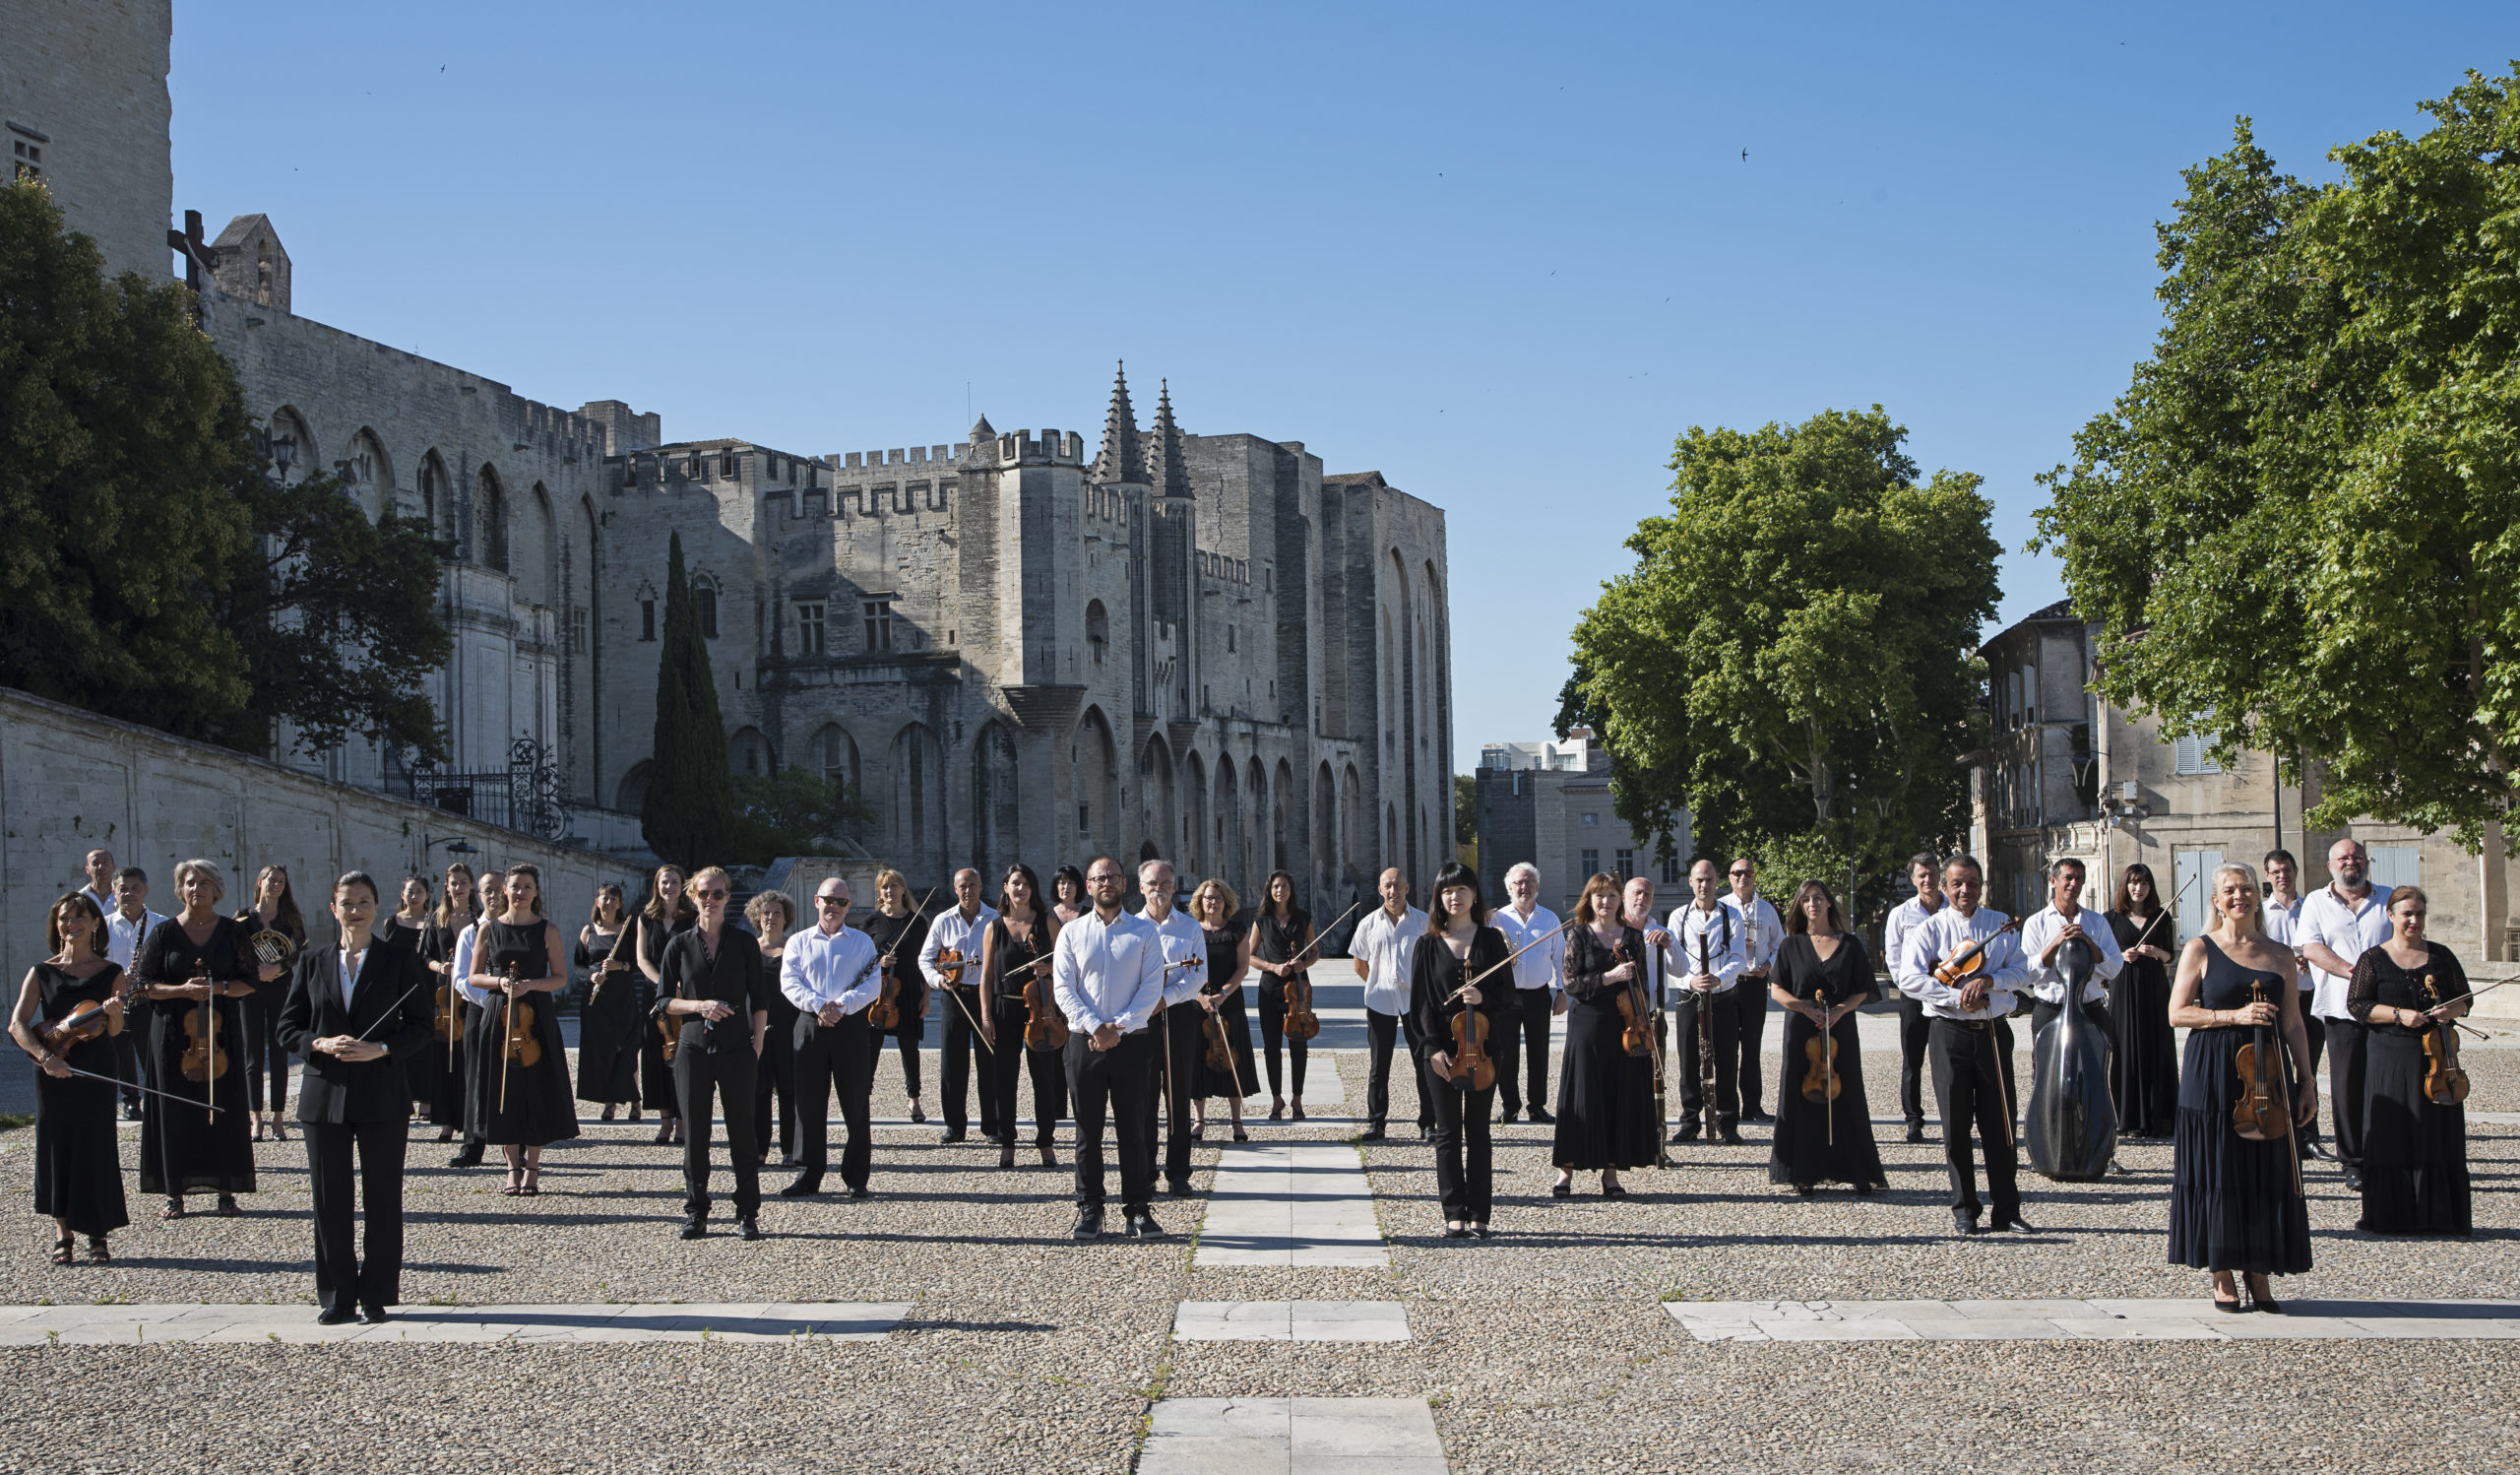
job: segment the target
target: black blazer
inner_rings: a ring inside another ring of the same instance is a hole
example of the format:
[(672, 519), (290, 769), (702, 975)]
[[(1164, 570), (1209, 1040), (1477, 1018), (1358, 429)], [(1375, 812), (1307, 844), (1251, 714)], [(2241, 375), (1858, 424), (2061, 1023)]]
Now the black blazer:
[[(307, 1058), (297, 1115), (301, 1122), (353, 1122), (409, 1119), (412, 1100), (402, 1058), (426, 1047), (433, 1038), (435, 995), (416, 951), (405, 942), (373, 938), (346, 1011), (341, 998), (336, 938), (303, 950), (292, 966), (277, 1028), (284, 1049)], [(362, 1037), (387, 1049), (385, 1058), (355, 1062), (307, 1050), (310, 1040), (341, 1034)]]
[[(657, 1006), (658, 1016), (677, 1022), (677, 1048), (713, 1055), (752, 1051), (753, 1014), (770, 1012), (774, 990), (757, 935), (730, 920), (723, 926), (715, 960), (710, 959), (702, 934), (696, 926), (674, 934), (664, 947), (662, 960), (662, 985)], [(696, 1000), (713, 999), (728, 1004), (734, 1012), (725, 1020), (710, 1023), (697, 1014), (664, 1015), (664, 1004), (674, 999)]]

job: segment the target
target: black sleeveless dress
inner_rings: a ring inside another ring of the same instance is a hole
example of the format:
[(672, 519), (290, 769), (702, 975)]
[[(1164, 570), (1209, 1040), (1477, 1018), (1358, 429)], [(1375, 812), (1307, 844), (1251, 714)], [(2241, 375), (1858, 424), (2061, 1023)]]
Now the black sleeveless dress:
[[(170, 999), (149, 1002), (149, 1084), (169, 1095), (145, 1094), (139, 1180), (142, 1192), (174, 1196), (197, 1192), (231, 1194), (255, 1190), (255, 1161), (249, 1134), (245, 1072), (246, 1042), (241, 998), (221, 997), (214, 1002), (219, 1048), (226, 1068), (209, 1085), (184, 1077), (181, 1064), (189, 1040), (185, 1025), (203, 1008), (197, 999)], [(173, 986), (204, 975), (220, 983), (254, 982), (257, 971), (242, 930), (231, 918), (218, 917), (203, 942), (194, 943), (178, 917), (159, 924), (141, 946), (132, 972), (143, 983)]]
[[(529, 994), (510, 1000), (503, 994), (492, 994), (487, 1004), (475, 1010), (466, 1041), (470, 1106), (481, 1139), (489, 1144), (536, 1147), (578, 1135), (578, 1124), (553, 994)], [(498, 975), (513, 963), (520, 978), (535, 979), (551, 976), (554, 970), (545, 945), (546, 924), (538, 919), (523, 926), (488, 920), (478, 926), (473, 963), (475, 973)], [(510, 1007), (531, 1011), (527, 1031), (538, 1046), (538, 1058), (531, 1063), (511, 1058), (505, 1047)]]
[[(1799, 1087), (1811, 1068), (1806, 1046), (1818, 1038), (1818, 1027), (1798, 1012), (1786, 1014), (1778, 1121), (1773, 1133), (1770, 1182), (1807, 1186), (1832, 1181), (1885, 1189), (1887, 1182), (1871, 1130), (1856, 1015), (1850, 1012), (1831, 1030), (1835, 1051), (1824, 1053), (1824, 1063), (1834, 1062), (1840, 1084), (1839, 1097), (1826, 1105), (1810, 1101)], [(1838, 947), (1824, 962), (1807, 933), (1788, 934), (1774, 962), (1776, 983), (1801, 1000), (1825, 994), (1834, 1007), (1852, 998), (1869, 1001), (1880, 996), (1868, 953), (1859, 936), (1841, 931)]]
[[(2297, 1274), (2311, 1268), (2311, 1248), (2305, 1200), (2296, 1187), (2298, 1164), (2293, 1138), (2256, 1142), (2240, 1136), (2232, 1118), (2238, 1091), (2236, 1053), (2256, 1032), (2242, 1026), (2192, 1029), (2186, 1043), (2176, 1117), (2168, 1260), (2190, 1268), (2263, 1274)], [(2246, 969), (2233, 961), (2209, 938), (2204, 939), (2206, 964), (2196, 1003), (2201, 1008), (2232, 1011), (2251, 1004), (2251, 983), (2263, 985), (2267, 998), (2279, 1001), (2291, 983), (2271, 971)], [(2276, 1048), (2288, 1056), (2280, 1031), (2268, 1030)]]
[[(35, 1212), (67, 1221), (72, 1234), (102, 1236), (128, 1225), (116, 1126), (115, 1045), (110, 1037), (101, 1036), (73, 1046), (63, 1058), (68, 1065), (105, 1078), (56, 1077), (35, 1069)], [(79, 978), (47, 960), (33, 965), (39, 992), (39, 1018), (58, 1021), (84, 1000), (105, 1001), (123, 971), (109, 962), (89, 977)]]
[[(443, 973), (428, 974), (433, 1018), (444, 1018), (429, 1045), (407, 1060), (406, 1069), (415, 1103), (433, 1125), (460, 1128), (466, 1125), (466, 1077), (463, 1067), (463, 1041), (475, 1010)], [(462, 926), (449, 926), (432, 919), (418, 930), (418, 951), (423, 962), (451, 964)]]
[(1213, 966), (1216, 959), (1231, 960), (1238, 953), (1243, 933), (1229, 925), (1224, 931), (1201, 927), (1206, 957), (1212, 961), (1208, 980), (1202, 984), (1201, 993), (1224, 995), (1214, 1016), (1223, 1027), (1228, 1045), (1229, 1068), (1219, 1069), (1210, 1061), (1203, 1041), (1196, 1094), (1205, 1099), (1229, 1098), (1238, 1101), (1258, 1091), (1258, 1080), (1243, 989), (1220, 981), (1223, 970)]

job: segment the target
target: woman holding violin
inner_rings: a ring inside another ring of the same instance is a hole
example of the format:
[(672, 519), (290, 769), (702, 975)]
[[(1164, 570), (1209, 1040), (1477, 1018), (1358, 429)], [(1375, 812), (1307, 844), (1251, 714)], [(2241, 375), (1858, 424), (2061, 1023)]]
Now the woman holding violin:
[[(1436, 1179), (1449, 1239), (1489, 1238), (1493, 1191), (1491, 1122), (1496, 1076), (1486, 1048), (1511, 1006), (1514, 984), (1509, 972), (1480, 978), (1505, 964), (1511, 952), (1502, 930), (1490, 926), (1474, 870), (1454, 861), (1437, 873), (1425, 931), (1411, 954), (1410, 1004), (1413, 1038), (1423, 1042), (1424, 1065), (1420, 1087), (1431, 1100)], [(1618, 901), (1613, 887), (1609, 905), (1614, 916)]]
[(1645, 965), (1646, 938), (1623, 922), (1619, 883), (1605, 872), (1590, 878), (1578, 903), (1564, 960), (1569, 1000), (1552, 1158), (1560, 1173), (1551, 1196), (1569, 1197), (1575, 1171), (1601, 1171), (1604, 1196), (1623, 1196), (1618, 1171), (1656, 1163), (1659, 1132), (1653, 1086), (1651, 1000), (1633, 986)]
[(684, 1140), (676, 1087), (667, 1052), (667, 1037), (654, 1025), (654, 1008), (662, 992), (662, 962), (665, 945), (696, 923), (696, 908), (686, 893), (686, 873), (678, 866), (662, 866), (652, 876), (651, 895), (631, 928), (616, 945), (615, 954), (635, 964), (646, 985), (638, 991), (640, 1020), (640, 1098), (660, 1115), (660, 1124), (654, 1141), (659, 1144), (678, 1143)]
[(50, 1256), (55, 1265), (73, 1264), (74, 1235), (87, 1235), (92, 1263), (110, 1263), (107, 1235), (129, 1224), (119, 1164), (116, 1119), (116, 1056), (111, 1040), (124, 1027), (123, 971), (106, 957), (108, 936), (102, 913), (87, 894), (75, 890), (58, 899), (47, 914), (47, 957), (29, 972), (11, 1019), (9, 1035), (35, 1062), (35, 1212), (53, 1217), (58, 1236)]
[(1233, 1141), (1249, 1141), (1241, 1117), (1242, 1099), (1256, 1090), (1255, 1065), (1242, 982), (1251, 968), (1252, 929), (1234, 925), (1239, 898), (1224, 880), (1212, 877), (1202, 882), (1190, 897), (1190, 918), (1199, 925), (1209, 969), (1199, 988), (1197, 1002), (1208, 1018), (1202, 1024), (1203, 1045), (1193, 1097), (1194, 1138), (1204, 1130), (1208, 1100), (1223, 1096), (1230, 1108)]
[[(2177, 1105), (2168, 1261), (2211, 1272), (2218, 1312), (2281, 1311), (2268, 1286), (2269, 1275), (2304, 1273), (2312, 1265), (2309, 1230), (2292, 1130), (2315, 1117), (2318, 1100), (2300, 1012), (2294, 954), (2263, 936), (2257, 876), (2246, 865), (2225, 864), (2212, 874), (2213, 928), (2181, 950), (2167, 1023), (2189, 1030)], [(2235, 1272), (2245, 1281), (2246, 1304), (2233, 1286)]]
[(878, 1058), (884, 1037), (895, 1041), (909, 1100), (909, 1119), (915, 1124), (927, 1121), (921, 1105), (921, 1050), (929, 992), (916, 961), (923, 951), (929, 926), (921, 908), (914, 906), (906, 876), (887, 866), (876, 873), (876, 908), (857, 923), (885, 961), (880, 973), (892, 986), (893, 1023), (881, 1025), (879, 1012), (867, 1021), (876, 1030)]
[(166, 1195), (162, 1219), (184, 1218), (184, 1195), (212, 1191), (221, 1216), (241, 1214), (233, 1195), (255, 1188), (255, 1162), (248, 1129), (249, 1106), (242, 1067), (244, 1044), (241, 1001), (253, 992), (259, 971), (240, 925), (218, 912), (225, 881), (219, 866), (196, 858), (177, 865), (174, 875), (182, 912), (154, 930), (134, 961), (135, 995), (149, 1000), (150, 1083), (165, 1093), (145, 1096), (139, 1179), (142, 1192)]
[(2454, 953), (2425, 936), (2428, 898), (2415, 885), (2401, 885), (2388, 895), (2389, 939), (2360, 954), (2349, 987), (2346, 1009), (2365, 1030), (2365, 1105), (2361, 1230), (2374, 1234), (2468, 1236), (2473, 1229), (2463, 1103), (2468, 1091), (2467, 1074), (2458, 1062), (2459, 1019), (2470, 1011), (2469, 985)]
[(994, 1093), (996, 1122), (1000, 1128), (1000, 1169), (1014, 1168), (1019, 1073), (1030, 1070), (1036, 1144), (1041, 1166), (1056, 1167), (1055, 1129), (1064, 1108), (1063, 1053), (1068, 1033), (1066, 1020), (1055, 1002), (1049, 962), (1060, 924), (1045, 908), (1032, 867), (1017, 863), (1005, 873), (995, 917), (983, 932), (980, 975), (986, 1001), (981, 1020), (989, 1047), (983, 1089)]
[[(419, 934), (418, 952), (431, 989), (434, 1021), (431, 1044), (406, 1066), (416, 1105), (439, 1129), (438, 1142), (450, 1142), (466, 1124), (462, 1042), (469, 1026), (470, 1008), (454, 959), (458, 938), (474, 921), (476, 882), (472, 866), (460, 862), (447, 866), (436, 906), (430, 911)], [(480, 1160), (469, 1140), (449, 1166), (468, 1166)]]
[(626, 1103), (629, 1122), (642, 1120), (639, 1073), (648, 1015), (642, 1001), (644, 978), (623, 939), (635, 930), (621, 885), (607, 882), (598, 888), (587, 925), (579, 934), (575, 962), (588, 973), (589, 989), (582, 1007), (576, 1095), (578, 1100), (601, 1104), (600, 1121), (613, 1122), (620, 1106)]
[[(1308, 967), (1314, 960), (1315, 935), (1311, 918), (1294, 904), (1294, 879), (1288, 870), (1272, 871), (1251, 932), (1252, 960), (1263, 975), (1259, 984), (1259, 1023), (1272, 1103), (1268, 1120), (1281, 1121), (1292, 1099), (1293, 1121), (1303, 1121), (1302, 1098), (1309, 1041), (1318, 1034), (1318, 1017), (1314, 1014)], [(1281, 1049), (1291, 1058), (1292, 1093), (1282, 1096)]]
[(2108, 1016), (2112, 1033), (2110, 1070), (2121, 1137), (2158, 1137), (2174, 1134), (2181, 1094), (2177, 1066), (2177, 1049), (2168, 1011), (2172, 990), (2169, 975), (2178, 929), (2163, 905), (2150, 867), (2136, 863), (2125, 867), (2111, 910), (2105, 915), (2123, 958), (2123, 966), (2108, 985)]
[(540, 1149), (549, 1142), (579, 1135), (554, 996), (567, 981), (559, 966), (563, 944), (559, 930), (543, 917), (537, 868), (519, 865), (505, 873), (504, 912), (479, 924), (466, 987), (477, 1012), (466, 1043), (470, 1105), (483, 1141), (502, 1146), (507, 1165), (507, 1195), (538, 1195)]
[(1804, 880), (1790, 907), (1768, 991), (1788, 1012), (1784, 1041), (1784, 1070), (1769, 1172), (1772, 1184), (1788, 1185), (1806, 1197), (1820, 1182), (1847, 1182), (1860, 1196), (1888, 1186), (1871, 1129), (1855, 1013), (1879, 996), (1872, 962), (1861, 939), (1846, 930), (1834, 894), (1823, 881)]

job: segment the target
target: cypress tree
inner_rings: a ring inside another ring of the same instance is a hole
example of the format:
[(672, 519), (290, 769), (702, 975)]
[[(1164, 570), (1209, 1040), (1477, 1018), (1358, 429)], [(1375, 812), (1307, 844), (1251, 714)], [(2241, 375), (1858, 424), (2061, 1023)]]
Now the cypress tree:
[(679, 533), (672, 535), (656, 706), (653, 759), (642, 814), (644, 838), (659, 857), (687, 870), (722, 860), (735, 820), (725, 734), (687, 574)]

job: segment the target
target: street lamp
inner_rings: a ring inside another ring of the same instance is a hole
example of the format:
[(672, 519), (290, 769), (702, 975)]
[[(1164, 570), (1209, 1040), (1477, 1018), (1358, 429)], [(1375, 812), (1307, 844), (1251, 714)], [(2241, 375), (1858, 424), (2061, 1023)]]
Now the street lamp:
[(477, 853), (475, 848), (460, 835), (440, 838), (429, 838), (424, 835), (424, 842), (421, 868), (425, 869), (429, 862), (430, 852), (439, 846), (445, 846), (451, 856), (470, 856)]

